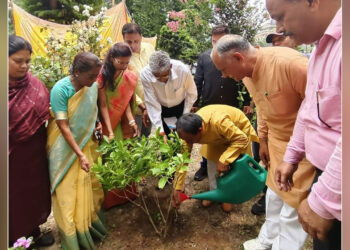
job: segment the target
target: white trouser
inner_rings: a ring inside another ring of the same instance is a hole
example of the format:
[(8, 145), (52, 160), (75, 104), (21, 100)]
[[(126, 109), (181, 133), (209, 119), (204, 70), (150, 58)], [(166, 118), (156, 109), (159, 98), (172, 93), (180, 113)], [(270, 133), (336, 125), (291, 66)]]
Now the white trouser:
[(279, 196), (275, 192), (268, 188), (266, 194), (266, 219), (261, 229), (258, 237), (260, 244), (268, 249), (277, 250), (298, 250), (302, 248), (307, 238), (307, 233), (303, 229), (301, 225), (298, 220), (298, 214), (295, 208), (291, 207), (281, 200)]
[(216, 162), (209, 160), (207, 160), (207, 168), (209, 184), (209, 189), (212, 190), (217, 188), (216, 181), (217, 166)]

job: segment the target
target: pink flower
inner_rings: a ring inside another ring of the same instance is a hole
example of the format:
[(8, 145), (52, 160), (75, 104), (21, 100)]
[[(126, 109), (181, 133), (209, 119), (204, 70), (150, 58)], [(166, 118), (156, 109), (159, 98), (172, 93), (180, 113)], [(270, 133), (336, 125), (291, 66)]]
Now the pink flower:
[(172, 32), (176, 32), (178, 30), (179, 26), (179, 22), (177, 21), (170, 21), (172, 22), (168, 22), (167, 25), (172, 31)]
[(169, 13), (169, 17), (172, 19), (174, 19), (178, 18), (183, 19), (185, 18), (185, 14), (181, 11), (181, 12), (172, 11)]
[(176, 18), (176, 13), (178, 12), (172, 11), (169, 13), (169, 17), (173, 19)]
[(217, 12), (221, 11), (221, 8), (216, 7), (215, 10)]
[(26, 239), (25, 237), (22, 237), (18, 239), (17, 240), (14, 244), (13, 247), (15, 248), (19, 247), (23, 247), (27, 248), (31, 245), (32, 239), (30, 238)]
[(185, 14), (181, 11), (177, 13), (177, 17), (182, 18), (180, 19), (185, 19)]

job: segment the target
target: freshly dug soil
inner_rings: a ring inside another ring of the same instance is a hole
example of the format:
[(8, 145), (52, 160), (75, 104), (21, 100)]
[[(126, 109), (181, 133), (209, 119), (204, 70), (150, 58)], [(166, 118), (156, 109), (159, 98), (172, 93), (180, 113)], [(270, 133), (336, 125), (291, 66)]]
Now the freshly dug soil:
[[(171, 226), (165, 239), (162, 239), (156, 235), (147, 217), (141, 209), (130, 203), (111, 208), (105, 212), (105, 218), (108, 235), (104, 241), (97, 244), (99, 250), (136, 249), (157, 249), (161, 250), (170, 249), (216, 249), (235, 249), (243, 249), (242, 245), (244, 241), (257, 237), (261, 226), (264, 221), (265, 217), (253, 215), (250, 211), (253, 204), (262, 196), (258, 195), (251, 200), (242, 204), (234, 205), (233, 211), (226, 213), (222, 210), (220, 204), (214, 204), (207, 208), (202, 207), (199, 200), (186, 200), (176, 212)], [(195, 145), (192, 152), (192, 157), (193, 163), (190, 165), (185, 184), (185, 191), (188, 195), (208, 190), (208, 180), (206, 179), (200, 182), (193, 181), (193, 177), (199, 166), (201, 159), (199, 152), (200, 145)], [(52, 230), (56, 240), (55, 245), (41, 249), (52, 250), (60, 248), (60, 242), (57, 228), (51, 214), (48, 220), (42, 227), (42, 231)], [(157, 193), (161, 203), (165, 203), (170, 192), (170, 186), (162, 191), (156, 191), (154, 182), (147, 181), (149, 195)], [(312, 242), (310, 237), (304, 247), (304, 250), (312, 250)]]

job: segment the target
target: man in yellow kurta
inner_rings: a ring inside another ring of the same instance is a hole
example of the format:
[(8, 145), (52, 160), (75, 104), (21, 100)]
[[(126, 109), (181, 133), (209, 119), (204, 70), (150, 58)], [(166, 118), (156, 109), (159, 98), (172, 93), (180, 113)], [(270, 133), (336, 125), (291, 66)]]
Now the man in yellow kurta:
[(224, 77), (231, 77), (237, 81), (242, 80), (256, 104), (258, 116), (258, 132), (260, 143), (260, 157), (268, 168), (266, 202), (266, 220), (260, 231), (258, 238), (244, 243), (245, 249), (301, 249), (307, 236), (298, 220), (297, 208), (302, 200), (307, 196), (308, 190), (313, 180), (315, 173), (314, 167), (304, 159), (297, 171), (293, 179), (294, 187), (290, 192), (281, 192), (276, 186), (274, 180), (275, 168), (282, 162), (285, 150), (293, 130), (298, 111), (304, 97), (307, 74), (307, 58), (297, 51), (286, 47), (277, 47), (261, 48), (251, 46), (248, 41), (237, 35), (226, 35), (219, 40), (215, 49), (212, 54), (213, 61), (217, 68), (222, 71)]
[[(135, 23), (128, 23), (123, 26), (122, 31), (124, 42), (128, 43), (132, 50), (132, 55), (129, 64), (134, 72), (139, 76), (143, 68), (149, 63), (149, 59), (151, 55), (155, 50), (153, 46), (150, 43), (142, 42), (142, 38), (141, 31), (140, 27)], [(149, 121), (147, 112), (146, 108), (141, 110), (140, 103), (145, 103), (144, 95), (143, 86), (141, 82), (140, 77), (138, 77), (138, 81), (135, 90), (135, 92), (138, 97), (136, 101), (138, 106), (135, 111), (135, 120), (140, 131), (141, 135), (148, 137), (151, 131), (152, 125)], [(144, 126), (146, 122), (147, 126)], [(146, 105), (141, 105), (144, 107)]]
[[(189, 150), (191, 150), (193, 143), (203, 144), (200, 151), (201, 155), (208, 160), (208, 175), (210, 190), (216, 189), (216, 180), (215, 173), (224, 172), (228, 170), (230, 164), (236, 160), (240, 154), (246, 153), (251, 155), (251, 141), (258, 142), (258, 138), (249, 120), (244, 113), (240, 110), (231, 106), (225, 105), (209, 105), (194, 113), (188, 113), (181, 116), (176, 123), (176, 128), (180, 138), (186, 142)], [(178, 193), (183, 190), (183, 185), (186, 173), (178, 174), (178, 178), (175, 178), (175, 203), (179, 203), (177, 197)], [(223, 203), (223, 210), (229, 212), (232, 208), (232, 204)], [(203, 206), (209, 206), (211, 201), (202, 201)]]

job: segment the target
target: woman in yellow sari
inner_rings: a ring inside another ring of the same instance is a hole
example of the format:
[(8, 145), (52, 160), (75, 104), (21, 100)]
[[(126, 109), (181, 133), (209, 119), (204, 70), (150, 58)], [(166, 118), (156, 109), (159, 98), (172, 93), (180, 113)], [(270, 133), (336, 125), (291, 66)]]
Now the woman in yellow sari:
[(139, 136), (139, 132), (133, 114), (137, 104), (143, 112), (146, 108), (141, 99), (135, 94), (135, 90), (137, 81), (137, 74), (128, 69), (128, 66), (132, 53), (131, 49), (127, 43), (120, 42), (113, 45), (109, 50), (105, 59), (100, 75), (98, 76), (99, 90), (99, 106), (102, 117), (103, 132), (110, 138), (124, 139)]
[(101, 216), (101, 206), (104, 196), (100, 183), (88, 170), (99, 155), (96, 151), (98, 144), (93, 138), (94, 131), (101, 130), (101, 124), (96, 122), (98, 110), (97, 105), (98, 88), (95, 82), (101, 67), (101, 63), (97, 56), (89, 52), (82, 52), (75, 57), (71, 68), (70, 75), (62, 79), (55, 84), (50, 94), (50, 99), (53, 116), (49, 121), (48, 130), (48, 141), (47, 145), (48, 151), (51, 188), (54, 218), (59, 229), (61, 237), (62, 249), (77, 250), (81, 247), (85, 249), (95, 249), (94, 239), (103, 239), (106, 233)]

